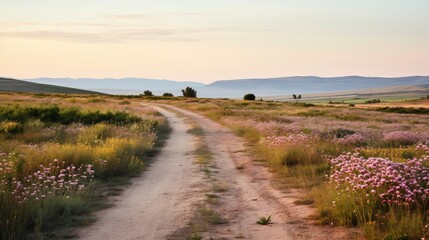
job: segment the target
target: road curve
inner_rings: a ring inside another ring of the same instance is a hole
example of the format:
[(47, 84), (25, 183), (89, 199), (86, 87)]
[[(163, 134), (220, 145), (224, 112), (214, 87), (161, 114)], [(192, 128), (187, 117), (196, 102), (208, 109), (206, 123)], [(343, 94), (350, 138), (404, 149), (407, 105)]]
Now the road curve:
[(183, 226), (192, 214), (191, 209), (200, 196), (198, 184), (201, 177), (201, 172), (193, 163), (192, 151), (195, 147), (193, 136), (187, 133), (188, 125), (173, 112), (167, 111), (162, 108), (153, 107), (166, 117), (172, 129), (170, 136), (160, 153), (142, 175), (134, 179), (132, 185), (119, 196), (115, 198), (115, 206), (101, 211), (97, 215), (97, 221), (91, 226), (81, 229), (78, 233), (79, 239), (98, 240), (116, 239), (127, 240), (137, 240), (164, 239), (175, 230)]

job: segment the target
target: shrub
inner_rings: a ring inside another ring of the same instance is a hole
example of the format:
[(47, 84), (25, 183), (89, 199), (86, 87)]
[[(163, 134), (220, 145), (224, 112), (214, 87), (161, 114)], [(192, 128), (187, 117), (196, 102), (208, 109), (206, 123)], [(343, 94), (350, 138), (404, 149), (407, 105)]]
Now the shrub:
[(147, 90), (145, 90), (143, 94), (145, 96), (153, 96), (153, 93), (151, 91)]
[(98, 111), (88, 112), (82, 112), (81, 110), (74, 108), (61, 109), (57, 106), (47, 107), (22, 107), (16, 106), (14, 107), (4, 107), (0, 108), (0, 120), (5, 122), (9, 121), (12, 122), (25, 123), (31, 119), (38, 120), (49, 123), (60, 123), (66, 125), (74, 123), (93, 124), (102, 122), (122, 125), (131, 123), (140, 122), (141, 118), (129, 114), (125, 112), (116, 112), (114, 113), (110, 112), (102, 113)]
[(250, 93), (245, 95), (244, 95), (243, 99), (246, 100), (251, 100), (252, 101), (256, 99), (256, 96), (254, 94)]
[(6, 121), (8, 122), (4, 122), (0, 123), (0, 133), (8, 133), (13, 134), (18, 133), (23, 131), (23, 125), (19, 123), (10, 121)]
[(183, 91), (182, 89), (182, 93), (184, 97), (195, 98), (197, 97), (197, 90), (196, 92), (193, 88), (189, 87), (186, 87)]
[(386, 142), (387, 143), (393, 146), (403, 146), (412, 145), (418, 142), (419, 142), (420, 138), (418, 134), (412, 132), (402, 131), (393, 131), (395, 132), (390, 132), (384, 135), (383, 138)]
[(347, 136), (347, 135), (351, 135), (356, 133), (355, 131), (347, 129), (341, 128), (337, 128), (339, 129), (332, 130), (332, 134), (337, 138), (343, 138)]
[(384, 108), (380, 108), (376, 109), (377, 111), (393, 113), (408, 114), (429, 114), (429, 109), (427, 108), (413, 108), (395, 107), (382, 107)]
[(165, 93), (161, 96), (166, 97), (173, 97), (175, 96), (171, 93)]
[(379, 103), (381, 103), (381, 100), (379, 99), (371, 99), (373, 100), (369, 100), (365, 101), (366, 104)]

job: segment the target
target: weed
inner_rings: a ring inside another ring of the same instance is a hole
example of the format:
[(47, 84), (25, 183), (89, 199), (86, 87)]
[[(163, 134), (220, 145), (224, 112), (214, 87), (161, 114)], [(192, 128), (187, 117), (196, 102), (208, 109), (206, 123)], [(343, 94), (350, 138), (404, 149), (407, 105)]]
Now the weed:
[(265, 216), (259, 217), (259, 219), (255, 222), (258, 224), (263, 225), (267, 225), (271, 223), (271, 215), (270, 215), (266, 217)]
[(229, 190), (229, 186), (228, 183), (224, 182), (220, 182), (222, 183), (214, 183), (213, 186), (213, 190), (216, 192), (225, 192)]
[(227, 220), (221, 217), (221, 216), (219, 213), (212, 209), (207, 207), (208, 206), (201, 206), (199, 210), (200, 213), (208, 223), (213, 224), (223, 224), (227, 223)]

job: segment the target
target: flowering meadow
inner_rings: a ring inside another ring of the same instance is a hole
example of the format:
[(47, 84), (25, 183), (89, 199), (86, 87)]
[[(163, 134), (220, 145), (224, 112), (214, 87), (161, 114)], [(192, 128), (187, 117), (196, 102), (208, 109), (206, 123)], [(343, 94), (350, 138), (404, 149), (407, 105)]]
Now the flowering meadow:
[(58, 228), (76, 225), (77, 216), (88, 215), (99, 202), (101, 191), (104, 187), (103, 183), (115, 177), (130, 177), (142, 171), (146, 160), (153, 151), (160, 134), (168, 131), (167, 123), (158, 113), (135, 102), (105, 97), (70, 96), (64, 95), (52, 96), (16, 95), (1, 95), (0, 114), (0, 239), (44, 238), (46, 234)]
[(203, 114), (229, 127), (237, 134), (245, 138), (251, 145), (258, 158), (265, 159), (272, 170), (276, 172), (276, 181), (279, 188), (301, 188), (308, 193), (308, 197), (319, 210), (319, 220), (322, 224), (356, 226), (360, 227), (368, 239), (429, 239), (429, 154), (428, 150), (429, 138), (429, 119), (423, 115), (387, 113), (350, 107), (317, 106), (300, 103), (290, 103), (202, 99), (198, 101), (191, 101), (176, 103), (180, 106)]

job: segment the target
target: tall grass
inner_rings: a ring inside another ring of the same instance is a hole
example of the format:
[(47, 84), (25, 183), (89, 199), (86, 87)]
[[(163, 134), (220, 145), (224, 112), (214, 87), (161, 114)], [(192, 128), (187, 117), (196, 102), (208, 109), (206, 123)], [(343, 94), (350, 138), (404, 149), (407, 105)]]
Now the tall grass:
[[(98, 200), (99, 185), (96, 181), (102, 181), (118, 176), (132, 176), (141, 172), (145, 166), (145, 162), (158, 141), (158, 136), (167, 132), (169, 128), (165, 120), (149, 111), (142, 112), (144, 119), (124, 110), (116, 112), (103, 110), (111, 100), (106, 98), (83, 100), (75, 96), (75, 101), (65, 102), (67, 108), (58, 105), (38, 107), (31, 103), (18, 105), (14, 104), (0, 106), (0, 239), (17, 239), (26, 238), (43, 239), (45, 232), (59, 226), (70, 226), (75, 224), (76, 215), (87, 214)], [(70, 107), (66, 104), (78, 104), (90, 103), (91, 107), (84, 110)], [(38, 96), (40, 102), (52, 100), (44, 96)], [(67, 174), (76, 170), (80, 172)]]
[[(420, 159), (427, 165), (427, 152), (415, 148), (418, 142), (429, 143), (429, 120), (416, 115), (403, 115), (382, 113), (357, 109), (298, 105), (283, 103), (270, 103), (260, 102), (256, 103), (228, 100), (204, 100), (203, 104), (199, 102), (175, 102), (179, 106), (199, 112), (229, 127), (238, 135), (246, 139), (257, 159), (265, 160), (268, 166), (277, 173), (276, 177), (285, 187), (298, 187), (310, 190), (307, 198), (316, 205), (319, 211), (319, 220), (322, 224), (354, 226), (360, 227), (368, 239), (418, 239), (429, 237), (428, 202), (423, 200), (416, 206), (386, 204), (369, 189), (346, 190), (348, 185), (337, 187), (327, 178), (334, 172), (331, 160), (347, 153), (358, 152), (364, 159), (378, 158), (395, 163), (413, 164)], [(374, 176), (382, 175), (388, 167), (378, 169)], [(381, 195), (386, 189), (380, 188), (375, 191)], [(429, 184), (427, 176), (421, 184)], [(408, 184), (415, 184), (404, 180)], [(405, 196), (405, 192), (398, 195)]]

